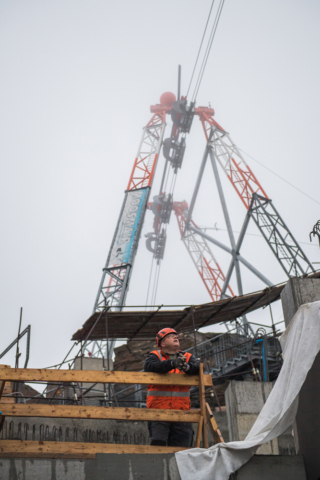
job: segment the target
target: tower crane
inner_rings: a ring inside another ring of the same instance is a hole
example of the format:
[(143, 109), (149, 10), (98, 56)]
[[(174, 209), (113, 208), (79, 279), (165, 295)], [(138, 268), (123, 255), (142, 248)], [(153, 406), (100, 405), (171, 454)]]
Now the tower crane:
[[(315, 270), (291, 232), (226, 130), (220, 126), (214, 118), (214, 110), (210, 107), (197, 107), (185, 97), (180, 97), (180, 87), (177, 98), (173, 93), (167, 92), (161, 96), (160, 103), (150, 107), (152, 116), (144, 129), (127, 187), (107, 259), (103, 271), (92, 313), (107, 308), (121, 310), (125, 304), (140, 237), (147, 209), (151, 210), (154, 215), (153, 231), (146, 234), (146, 247), (152, 254), (158, 269), (154, 276), (159, 276), (160, 264), (164, 257), (167, 235), (166, 231), (173, 210), (177, 219), (181, 238), (205, 286), (212, 301), (235, 295), (230, 285), (231, 276), (235, 270), (239, 296), (243, 294), (240, 266), (240, 262), (268, 286), (274, 285), (271, 281), (239, 253), (251, 218), (254, 222), (288, 278), (310, 273)], [(211, 163), (230, 240), (230, 246), (221, 243), (198, 227), (192, 216), (208, 157)], [(198, 117), (203, 129), (206, 144), (190, 205), (185, 202), (174, 202), (174, 189), (178, 171), (181, 169), (186, 148), (186, 139), (191, 130), (195, 116)], [(246, 210), (243, 226), (237, 241), (235, 240), (227, 205), (220, 178), (219, 165), (231, 183)], [(150, 203), (149, 199), (161, 149), (165, 160), (159, 192)], [(230, 265), (225, 275), (210, 248), (209, 243), (224, 250), (231, 255)], [(90, 351), (91, 355), (103, 355), (103, 346), (94, 341)], [(170, 136), (164, 139), (167, 116), (171, 116), (173, 125)], [(114, 342), (110, 342), (109, 353), (111, 355)], [(245, 326), (248, 322), (244, 316), (241, 320)]]

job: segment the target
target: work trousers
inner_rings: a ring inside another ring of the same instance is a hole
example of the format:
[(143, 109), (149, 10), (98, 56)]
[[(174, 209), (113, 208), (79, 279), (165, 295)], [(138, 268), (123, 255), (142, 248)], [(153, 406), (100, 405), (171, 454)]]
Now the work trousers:
[(148, 423), (148, 427), (151, 440), (151, 445), (171, 446), (192, 447), (193, 441), (193, 431), (191, 423), (181, 422), (167, 422), (153, 421)]

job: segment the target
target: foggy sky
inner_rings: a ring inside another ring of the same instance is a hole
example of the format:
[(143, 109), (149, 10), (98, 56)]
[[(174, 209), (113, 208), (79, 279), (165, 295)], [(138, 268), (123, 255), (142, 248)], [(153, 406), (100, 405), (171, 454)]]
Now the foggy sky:
[[(182, 64), (182, 93), (186, 92), (212, 0), (112, 1), (106, 0), (2, 1), (0, 5), (1, 211), (2, 238), (1, 251), (0, 353), (17, 335), (20, 305), (24, 307), (23, 328), (32, 323), (30, 367), (45, 367), (60, 362), (71, 345), (70, 338), (90, 315), (144, 125), (151, 119), (149, 106), (158, 103), (163, 91), (176, 91), (177, 65)], [(320, 6), (317, 0), (226, 0), (196, 105), (213, 105), (216, 119), (230, 134), (236, 145), (319, 202), (319, 84)], [(312, 262), (320, 262), (320, 253), (316, 240), (309, 244), (309, 232), (320, 217), (319, 204), (298, 192), (251, 159), (246, 157), (251, 168), (297, 239)], [(179, 237), (176, 221), (172, 214), (157, 298), (158, 304), (196, 304), (211, 301)], [(205, 145), (200, 122), (195, 118), (181, 171), (178, 175), (174, 200), (190, 200)], [(208, 163), (193, 217), (200, 226), (225, 228), (212, 170)], [(148, 211), (127, 299), (128, 306), (145, 304), (152, 255), (146, 250), (143, 235), (152, 229), (153, 215)], [(241, 253), (275, 284), (287, 279), (263, 238), (252, 235), (246, 237)], [(234, 231), (240, 231), (246, 210), (221, 170), (221, 174)], [(265, 286), (242, 266), (244, 292), (253, 292)], [(253, 322), (271, 323), (266, 309), (248, 315)], [(211, 247), (224, 271), (228, 269), (229, 255)], [(164, 163), (161, 157), (152, 193), (156, 196)], [(213, 233), (217, 239), (228, 244), (227, 234), (223, 230)], [(281, 318), (281, 304), (273, 305), (275, 321)], [(0, 362), (14, 365), (14, 351)], [(252, 223), (247, 232), (257, 235), (258, 231)], [(221, 325), (209, 330), (225, 330)], [(171, 130), (168, 118), (167, 137)], [(234, 276), (230, 284), (236, 289)]]

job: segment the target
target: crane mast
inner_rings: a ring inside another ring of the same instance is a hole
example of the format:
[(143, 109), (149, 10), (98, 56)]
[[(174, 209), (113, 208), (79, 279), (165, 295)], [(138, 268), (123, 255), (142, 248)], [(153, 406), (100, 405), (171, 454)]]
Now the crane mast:
[(116, 228), (103, 272), (96, 299), (93, 308), (93, 312), (103, 309), (108, 305), (116, 307), (120, 310), (124, 304), (128, 290), (131, 274), (138, 247), (139, 240), (154, 176), (164, 133), (166, 113), (164, 109), (160, 109), (151, 119), (143, 130), (142, 138), (130, 177)]

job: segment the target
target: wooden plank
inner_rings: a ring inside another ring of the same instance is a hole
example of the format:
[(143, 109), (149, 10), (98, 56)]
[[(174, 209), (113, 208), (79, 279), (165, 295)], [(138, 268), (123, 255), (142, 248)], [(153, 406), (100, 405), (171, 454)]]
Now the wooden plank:
[[(2, 396), (6, 385), (6, 382), (4, 381), (0, 381), (0, 400)], [(6, 365), (0, 365), (0, 370), (10, 368), (10, 366)]]
[(11, 384), (10, 382), (6, 382), (4, 386), (3, 392), (2, 395), (2, 399), (0, 394), (0, 402), (2, 403), (11, 404), (15, 403), (15, 401), (14, 397), (10, 395), (12, 392)]
[(93, 406), (65, 405), (29, 404), (20, 404), (0, 404), (0, 410), (5, 416), (20, 417), (37, 417), (60, 418), (105, 419), (143, 421), (159, 421), (182, 422), (194, 423), (199, 421), (200, 409), (182, 410), (146, 409), (137, 408)]
[(0, 400), (1, 398), (5, 388), (6, 382), (4, 381), (0, 381)]
[[(29, 382), (33, 381), (56, 382), (65, 382), (104, 383), (137, 384), (177, 385), (199, 386), (199, 375), (161, 374), (141, 372), (102, 371), (78, 370), (61, 370), (39, 369), (19, 369), (9, 368), (7, 369), (0, 369), (0, 380), (21, 382), (22, 381)], [(213, 383), (210, 375), (203, 375), (204, 385), (209, 386)]]
[(210, 407), (207, 402), (206, 405), (206, 409), (208, 417), (208, 424), (215, 443), (215, 444), (224, 442), (224, 440), (212, 412)]
[(207, 423), (206, 403), (205, 400), (205, 387), (203, 378), (204, 376), (203, 369), (203, 365), (204, 364), (200, 363), (199, 374), (199, 394), (200, 406), (201, 416), (203, 416), (203, 433), (202, 431), (203, 439), (203, 447), (205, 448), (209, 448), (208, 438)]
[(4, 415), (0, 415), (0, 432), (2, 431), (4, 424), (5, 420), (5, 416)]
[(153, 454), (174, 453), (188, 448), (180, 447), (168, 447), (145, 445), (115, 444), (93, 443), (69, 442), (51, 442), (27, 441), (5, 440), (0, 440), (0, 458), (10, 458), (14, 457), (23, 458), (94, 458), (97, 453), (114, 453), (121, 454), (125, 453), (136, 454)]
[(196, 448), (200, 448), (201, 442), (202, 433), (203, 425), (203, 416), (200, 416), (200, 418), (198, 422), (197, 431), (195, 442), (195, 446)]
[[(5, 417), (5, 416), (0, 408), (1, 415), (0, 413), (0, 433), (2, 430), (4, 425)], [(0, 401), (6, 386), (6, 382), (4, 381), (0, 381)], [(10, 366), (6, 365), (0, 365), (0, 370), (10, 368)]]

